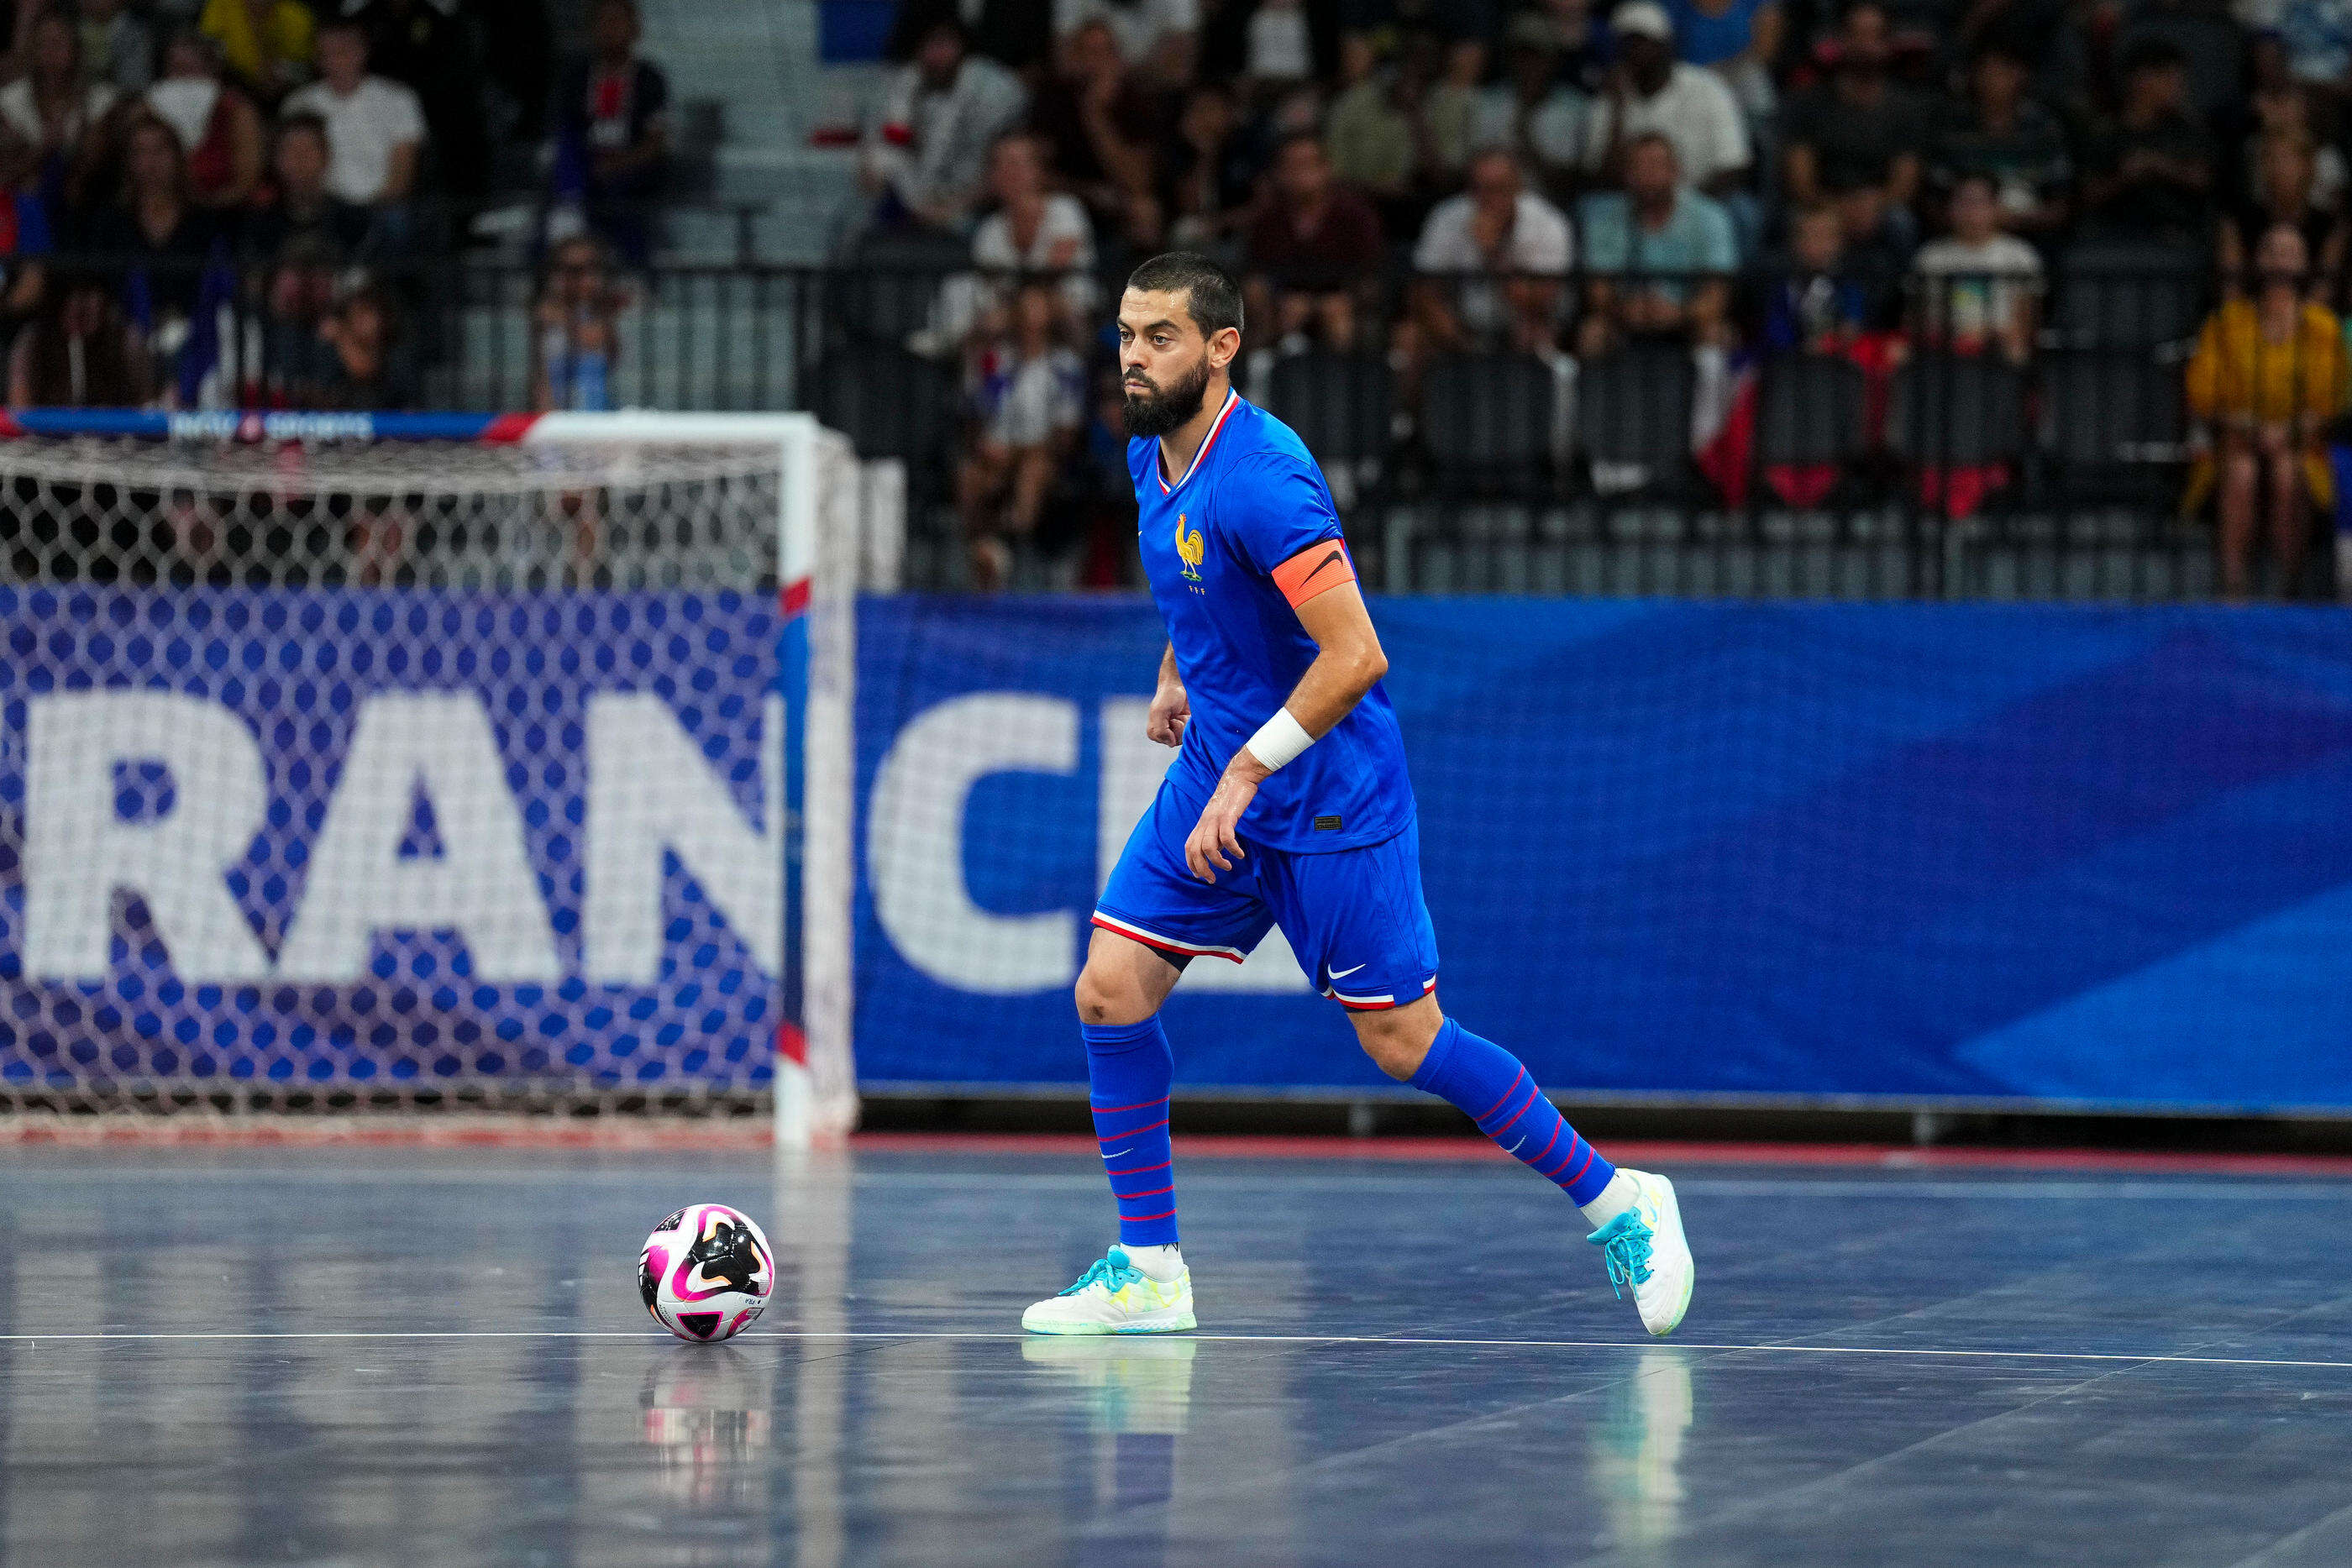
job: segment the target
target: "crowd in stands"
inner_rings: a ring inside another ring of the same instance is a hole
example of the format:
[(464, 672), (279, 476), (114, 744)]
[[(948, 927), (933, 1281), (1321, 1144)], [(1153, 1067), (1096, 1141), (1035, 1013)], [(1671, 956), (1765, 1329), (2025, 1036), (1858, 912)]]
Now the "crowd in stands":
[[(1116, 497), (1126, 486), (1098, 280), (1167, 247), (1208, 251), (1245, 282), (1250, 376), (1294, 352), (1384, 360), (1410, 422), (1420, 380), (1439, 355), (1514, 352), (1554, 366), (1563, 390), (1621, 350), (1678, 345), (1695, 366), (1694, 456), (1739, 434), (1745, 369), (1775, 353), (1845, 356), (1873, 377), (1869, 418), (1884, 422), (1884, 376), (1927, 354), (2031, 371), (2053, 340), (2053, 298), (2085, 252), (2199, 276), (2198, 311), (2171, 341), (2131, 344), (2163, 361), (2208, 435), (2189, 482), (2189, 504), (2215, 507), (2225, 585), (2242, 593), (2265, 540), (2293, 592), (2313, 517), (2335, 500), (2324, 444), (2344, 402), (2347, 147), (2352, 130), (2352, 0), (905, 0), (895, 40), (900, 65), (871, 120), (862, 152), (869, 235), (963, 235), (971, 261), (918, 347), (962, 367), (978, 437), (956, 487), (980, 582), (1002, 579), (1010, 541), (1048, 526), (1058, 497)], [(1930, 499), (1966, 511), (2011, 477), (1991, 470)]]
[(547, 174), (524, 165), (532, 197), (554, 214), (536, 318), (535, 392), (545, 407), (606, 407), (621, 269), (646, 262), (669, 150), (667, 80), (641, 53), (635, 0), (591, 0), (586, 56), (559, 71), (546, 0), (0, 0), (0, 326), (11, 404), (367, 408), (414, 406), (424, 345), (412, 329), (428, 261), (461, 252), (469, 217), (499, 192), (495, 146), (548, 146)]

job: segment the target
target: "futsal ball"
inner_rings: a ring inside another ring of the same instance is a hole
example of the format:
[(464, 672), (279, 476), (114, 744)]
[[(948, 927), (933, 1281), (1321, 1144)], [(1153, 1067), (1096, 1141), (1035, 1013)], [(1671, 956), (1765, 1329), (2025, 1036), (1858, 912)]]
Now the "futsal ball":
[(756, 1223), (739, 1211), (719, 1204), (695, 1204), (680, 1209), (661, 1221), (648, 1239), (640, 1258), (639, 1283), (642, 1299), (655, 1319), (679, 1338), (699, 1343), (717, 1343), (730, 1338), (760, 1316), (773, 1287), (775, 1270), (771, 1245)]

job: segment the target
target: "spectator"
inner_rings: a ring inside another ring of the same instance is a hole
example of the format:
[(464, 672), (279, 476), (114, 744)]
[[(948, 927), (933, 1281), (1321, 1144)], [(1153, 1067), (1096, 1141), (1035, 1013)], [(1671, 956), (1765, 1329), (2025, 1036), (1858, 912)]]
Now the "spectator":
[(197, 205), (216, 209), (238, 208), (249, 203), (261, 177), (264, 136), (259, 113), (245, 93), (223, 80), (217, 47), (208, 37), (184, 31), (167, 46), (163, 78), (151, 85), (146, 95), (146, 109), (177, 135), (189, 195)]
[(1721, 204), (1687, 185), (1678, 167), (1675, 143), (1661, 131), (1637, 135), (1624, 152), (1625, 190), (1588, 196), (1581, 210), (1588, 285), (1587, 310), (1579, 333), (1583, 354), (1603, 353), (1623, 340), (1668, 338), (1706, 348), (1725, 343), (1730, 274), (1738, 263), (1731, 219)]
[(32, 21), (27, 40), (26, 74), (0, 89), (0, 136), (21, 143), (30, 152), (43, 200), (58, 209), (79, 198), (82, 162), (94, 131), (116, 101), (117, 92), (109, 82), (85, 80), (81, 67), (81, 36), (69, 17), (59, 11), (44, 11)]
[(1489, 149), (1473, 158), (1467, 192), (1439, 204), (1431, 213), (1414, 249), (1413, 319), (1421, 352), (1508, 350), (1553, 358), (1566, 296), (1565, 278), (1573, 263), (1573, 244), (1567, 217), (1548, 200), (1526, 189), (1517, 162), (1507, 149)]
[(962, 26), (950, 17), (935, 24), (922, 37), (914, 61), (901, 69), (889, 84), (880, 120), (869, 133), (860, 172), (868, 189), (882, 197), (876, 217), (884, 227), (954, 228), (980, 199), (989, 147), (1023, 112), (1027, 96), (1016, 78), (992, 61), (966, 54)]
[(81, 64), (86, 79), (91, 84), (110, 87), (118, 96), (136, 96), (152, 82), (155, 39), (148, 22), (122, 0), (79, 0), (77, 13)]
[(580, 204), (588, 228), (607, 242), (632, 266), (643, 267), (649, 259), (656, 225), (650, 208), (665, 189), (669, 139), (667, 80), (661, 69), (635, 54), (642, 26), (635, 0), (597, 0), (590, 17), (591, 57), (572, 68), (560, 91), (556, 190), (561, 200)]
[(1157, 200), (1168, 224), (1168, 245), (1196, 250), (1218, 247), (1248, 216), (1255, 172), (1232, 96), (1223, 86), (1207, 82), (1184, 94), (1174, 133), (1163, 142), (1158, 166), (1161, 183)]
[[(435, 186), (464, 197), (480, 196), (489, 189), (490, 148), (484, 119), (484, 78), (474, 39), (457, 8), (425, 0), (343, 0), (344, 17), (364, 36), (367, 66), (377, 77), (406, 88), (415, 95), (425, 126), (420, 141), (430, 148)], [(544, 64), (538, 74), (539, 94), (545, 97)]]
[(2342, 152), (2321, 130), (2336, 117), (2323, 113), (2326, 94), (2296, 80), (2287, 71), (2276, 35), (2258, 36), (2249, 51), (2249, 74), (2253, 84), (2241, 111), (2232, 114), (2222, 144), (2242, 148), (2244, 157), (2224, 171), (2221, 183), (2231, 187), (2228, 199), (2242, 202), (2253, 196), (2261, 188), (2257, 161), (2264, 136), (2283, 134), (2315, 147), (2315, 195), (2321, 204), (2332, 206), (2343, 200), (2347, 185), (2347, 164)]
[(319, 30), (317, 50), (320, 79), (287, 97), (286, 112), (314, 115), (325, 123), (330, 157), (327, 184), (337, 200), (370, 210), (388, 240), (404, 239), (407, 227), (407, 205), (415, 189), (425, 128), (417, 96), (404, 85), (370, 73), (366, 33), (355, 23), (339, 20)]
[(306, 80), (313, 55), (314, 17), (310, 7), (297, 0), (206, 0), (197, 24), (198, 30), (216, 43), (222, 64), (237, 83), (264, 105), (275, 106), (285, 94)]
[(1078, 356), (1055, 340), (1056, 300), (1049, 286), (1034, 279), (1016, 291), (1007, 338), (985, 350), (974, 362), (973, 396), (981, 429), (957, 475), (957, 494), (970, 549), (972, 583), (985, 591), (1003, 587), (1013, 564), (1007, 537), (1034, 538), (1046, 499), (1084, 423), (1086, 375)]
[(1885, 280), (1857, 271), (1846, 254), (1843, 222), (1838, 209), (1823, 203), (1800, 209), (1790, 220), (1790, 255), (1769, 270), (1760, 334), (1763, 346), (1770, 350), (1843, 354), (1882, 325), (1886, 314)]
[(1933, 147), (1938, 177), (1948, 186), (1963, 175), (1982, 174), (1994, 181), (2003, 227), (2031, 238), (2053, 237), (2066, 224), (2072, 164), (2063, 131), (2054, 116), (2025, 93), (2031, 72), (2027, 62), (1996, 45), (1980, 50), (1969, 68), (1968, 100), (1948, 105)]
[(2282, 223), (2263, 235), (2255, 256), (2259, 275), (2255, 298), (2226, 299), (2203, 327), (2187, 371), (2187, 394), (2193, 412), (2212, 427), (2216, 455), (2191, 478), (2191, 505), (2210, 485), (2217, 467), (2220, 488), (2217, 546), (2222, 591), (2232, 599), (2246, 596), (2258, 514), (2266, 520), (2283, 596), (2295, 595), (2306, 550), (2309, 508), (2333, 505), (2333, 482), (2322, 443), (2325, 427), (2343, 408), (2348, 383), (2342, 328), (2334, 313), (2305, 295), (2308, 257), (2300, 230)]
[(2330, 299), (2345, 267), (2347, 237), (2346, 220), (2341, 209), (2320, 203), (2315, 189), (2315, 159), (2309, 141), (2291, 132), (2271, 132), (2257, 139), (2257, 176), (2252, 195), (2224, 213), (2218, 226), (2217, 261), (2223, 282), (2232, 293), (2243, 290), (2247, 266), (2263, 234), (2281, 224), (2294, 227), (2303, 235), (2309, 262), (2308, 286), (2315, 300)]
[(327, 122), (315, 114), (296, 112), (280, 120), (273, 143), (270, 178), (265, 204), (246, 216), (242, 230), (243, 249), (249, 257), (265, 262), (277, 260), (293, 246), (305, 246), (342, 265), (366, 256), (372, 249), (371, 215), (364, 208), (341, 201), (328, 185), (331, 154)]
[(336, 371), (333, 353), (320, 331), (335, 304), (338, 254), (316, 234), (294, 236), (270, 257), (267, 269), (260, 333), (258, 382), (240, 389), (241, 401), (264, 406), (302, 408), (318, 406)]
[(1422, 157), (1423, 177), (1433, 192), (1451, 191), (1460, 185), (1475, 146), (1474, 138), (1486, 57), (1484, 44), (1475, 38), (1459, 38), (1445, 44), (1441, 57), (1443, 65), (1422, 106), (1419, 127), (1426, 140)]
[(1062, 273), (1057, 286), (1062, 315), (1056, 329), (1069, 337), (1085, 332), (1097, 298), (1093, 272), (1096, 257), (1092, 226), (1084, 205), (1071, 195), (1047, 190), (1042, 146), (1034, 136), (1016, 131), (1001, 138), (990, 154), (990, 189), (997, 205), (974, 232), (971, 259), (978, 272), (950, 278), (943, 290), (934, 334), (937, 350), (960, 349), (975, 330), (992, 340), (1003, 336), (1013, 274)]
[(1087, 205), (1098, 228), (1124, 233), (1132, 240), (1157, 233), (1159, 222), (1150, 148), (1159, 134), (1141, 95), (1130, 91), (1113, 33), (1107, 23), (1096, 21), (1080, 26), (1059, 41), (1055, 72), (1041, 88), (1027, 117), (1027, 128), (1043, 141), (1055, 180)]
[[(1844, 14), (1830, 79), (1792, 97), (1784, 118), (1784, 179), (1789, 200), (1802, 205), (1834, 198), (1847, 208), (1849, 233), (1864, 232), (1875, 224), (1856, 213), (1881, 214), (1902, 226), (1918, 191), (1920, 173), (1919, 148), (1927, 141), (1924, 107), (1890, 78), (1891, 39), (1886, 14), (1877, 0), (1854, 0)], [(1846, 201), (1854, 193), (1864, 193), (1860, 201)]]
[(1418, 196), (1436, 162), (1423, 113), (1441, 58), (1433, 35), (1416, 34), (1408, 37), (1393, 67), (1367, 76), (1335, 99), (1326, 124), (1326, 147), (1338, 175), (1367, 194), (1381, 211), (1388, 232), (1401, 234), (1416, 228), (1425, 207)]
[(1247, 20), (1245, 75), (1258, 89), (1286, 88), (1307, 80), (1316, 75), (1312, 33), (1302, 0), (1261, 0)]
[(1587, 121), (1582, 164), (1587, 173), (1611, 184), (1625, 181), (1631, 145), (1646, 135), (1663, 135), (1670, 143), (1683, 178), (1696, 189), (1710, 195), (1727, 194), (1745, 181), (1752, 159), (1741, 113), (1722, 78), (1711, 71), (1675, 60), (1673, 26), (1664, 8), (1651, 0), (1628, 0), (1612, 16), (1620, 56)]
[(154, 396), (149, 359), (107, 282), (93, 275), (78, 273), (60, 277), (47, 295), (33, 324), (18, 335), (9, 356), (9, 402), (12, 409), (48, 406), (99, 407), (140, 407)]
[(551, 252), (534, 309), (539, 345), (534, 362), (531, 398), (538, 411), (607, 412), (615, 407), (613, 392), (620, 346), (618, 319), (629, 302), (626, 291), (614, 283), (604, 249), (593, 237), (578, 235), (557, 245)]
[(1244, 248), (1247, 271), (1245, 319), (1274, 321), (1277, 338), (1286, 340), (1314, 326), (1328, 348), (1343, 352), (1352, 350), (1358, 335), (1357, 314), (1381, 272), (1384, 249), (1379, 220), (1368, 203), (1338, 181), (1321, 141), (1310, 131), (1295, 131), (1284, 139), (1274, 154), (1268, 194), (1247, 232)]
[(353, 288), (321, 325), (320, 335), (333, 355), (318, 405), (327, 409), (398, 411), (415, 406), (415, 382), (404, 357), (394, 310), (389, 297), (373, 284)]
[(2284, 0), (2277, 7), (2275, 29), (2284, 45), (2290, 69), (2298, 80), (2327, 90), (2341, 90), (2352, 68), (2352, 0)]
[(1099, 22), (1110, 29), (1122, 61), (1130, 68), (1154, 67), (1170, 80), (1187, 80), (1192, 75), (1191, 62), (1200, 19), (1198, 0), (1054, 0), (1055, 34), (1065, 38), (1084, 26)]
[(1921, 247), (1913, 264), (1920, 296), (1920, 342), (1966, 355), (1995, 350), (2014, 364), (2023, 364), (2030, 356), (2042, 268), (2039, 256), (2026, 242), (2000, 231), (1999, 195), (1991, 175), (1972, 172), (1957, 181), (1948, 202), (1949, 234)]
[(1782, 14), (1779, 0), (1664, 0), (1682, 61), (1717, 71), (1751, 120), (1760, 120), (1771, 114), (1776, 99), (1771, 70), (1781, 43)]
[(40, 303), (54, 238), (47, 205), (33, 181), (31, 149), (0, 141), (0, 187), (6, 194), (0, 198), (0, 341), (14, 336)]
[(2124, 102), (2116, 122), (2090, 140), (2085, 155), (2084, 203), (2088, 227), (2099, 235), (2165, 243), (2203, 243), (2208, 225), (2206, 200), (2214, 184), (2216, 160), (2213, 140), (2188, 107), (2186, 59), (2178, 47), (2164, 39), (2139, 40), (2127, 51), (2124, 63)]
[(1523, 13), (1512, 20), (1505, 58), (1506, 80), (1482, 90), (1471, 135), (1474, 147), (1507, 146), (1548, 193), (1563, 191), (1573, 175), (1582, 144), (1588, 104), (1582, 94), (1560, 81), (1553, 29), (1542, 16)]
[(1563, 79), (1579, 90), (1590, 95), (1602, 88), (1612, 58), (1608, 30), (1595, 23), (1591, 16), (1592, 0), (1541, 0), (1540, 4), (1522, 13), (1542, 25), (1549, 49), (1560, 62)]
[(214, 214), (195, 199), (188, 161), (175, 130), (154, 115), (141, 115), (126, 132), (122, 189), (116, 203), (94, 215), (88, 231), (89, 248), (111, 259), (130, 261), (134, 268), (127, 280), (133, 324), (151, 330), (173, 315), (184, 319), (194, 317), (201, 289), (201, 271), (213, 254), (221, 232)]

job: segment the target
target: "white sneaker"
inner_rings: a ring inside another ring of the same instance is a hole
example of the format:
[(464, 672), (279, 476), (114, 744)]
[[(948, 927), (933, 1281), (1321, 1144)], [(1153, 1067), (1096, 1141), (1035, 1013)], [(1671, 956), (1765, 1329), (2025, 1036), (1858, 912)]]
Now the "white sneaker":
[(1083, 1335), (1151, 1333), (1192, 1330), (1196, 1327), (1188, 1267), (1171, 1281), (1158, 1282), (1133, 1267), (1122, 1248), (1115, 1244), (1072, 1285), (1055, 1296), (1031, 1305), (1023, 1315), (1023, 1328), (1032, 1333)]
[(1638, 1191), (1634, 1207), (1618, 1215), (1586, 1239), (1602, 1249), (1612, 1290), (1621, 1298), (1630, 1285), (1644, 1328), (1654, 1336), (1669, 1335), (1684, 1318), (1695, 1286), (1695, 1263), (1685, 1235), (1673, 1184), (1664, 1176), (1620, 1167), (1620, 1173), (1632, 1180)]

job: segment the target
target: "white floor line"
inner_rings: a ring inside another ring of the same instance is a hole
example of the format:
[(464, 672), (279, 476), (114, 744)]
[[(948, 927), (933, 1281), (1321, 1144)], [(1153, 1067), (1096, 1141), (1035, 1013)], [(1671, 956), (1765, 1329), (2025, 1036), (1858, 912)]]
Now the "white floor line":
[[(1189, 1340), (1244, 1343), (1478, 1348), (1638, 1350), (1656, 1349), (1778, 1354), (1923, 1357), (2352, 1370), (2352, 1361), (1961, 1348), (1895, 1347), (1657, 1341), (1606, 1341), (1364, 1335), (1309, 1335), (1196, 1333), (1179, 1336)], [(0, 1334), (0, 1343), (84, 1342), (237, 1342), (514, 1339), (668, 1339), (661, 1331), (520, 1331), (121, 1332)], [(1040, 1337), (1014, 1332), (941, 1331), (855, 1331), (835, 1332), (751, 1331), (735, 1342), (938, 1341), (979, 1342), (1018, 1341)]]

